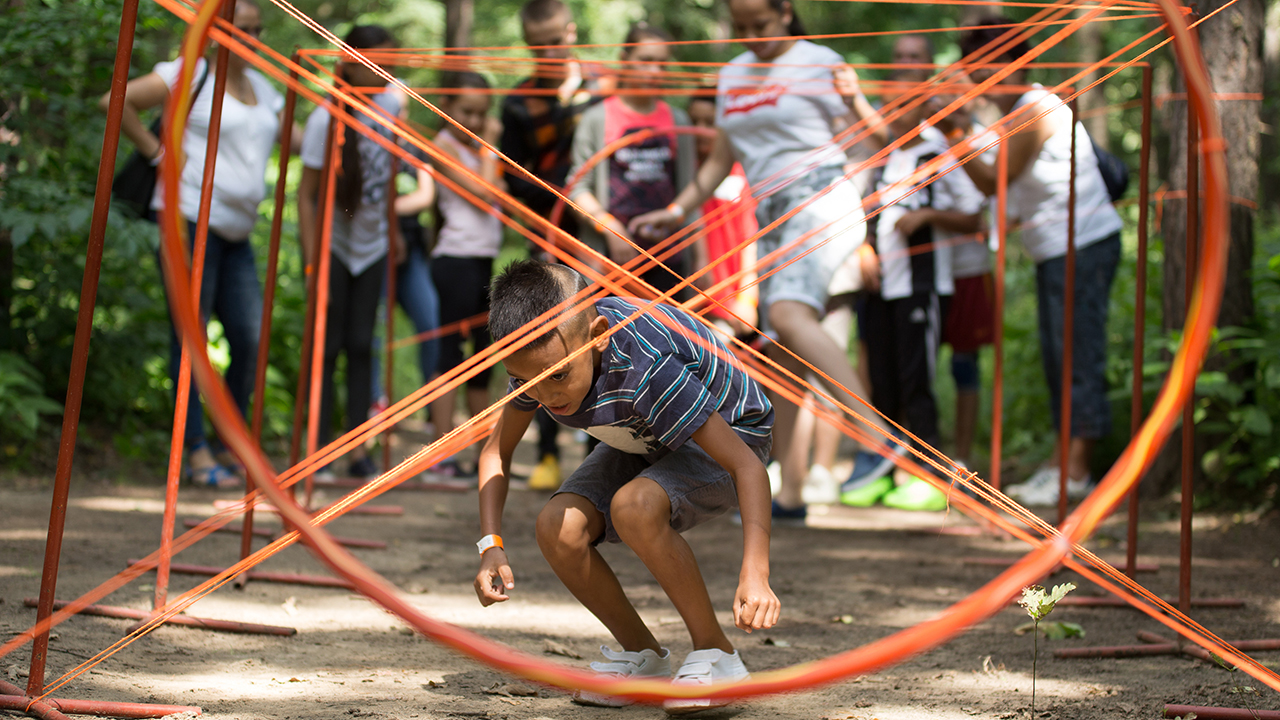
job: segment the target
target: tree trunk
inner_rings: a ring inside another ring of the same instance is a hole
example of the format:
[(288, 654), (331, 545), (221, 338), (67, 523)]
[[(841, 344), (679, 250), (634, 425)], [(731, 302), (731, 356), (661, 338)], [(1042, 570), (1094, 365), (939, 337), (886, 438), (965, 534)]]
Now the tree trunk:
[[(1103, 84), (1079, 97), (1078, 109), (1088, 132), (1093, 141), (1105, 149), (1110, 149), (1110, 138), (1108, 128), (1108, 114), (1104, 109), (1108, 104)], [(1078, 62), (1093, 63), (1103, 57), (1102, 26), (1096, 23), (1088, 23), (1075, 34), (1079, 55)], [(1099, 74), (1095, 72), (1084, 77), (1078, 82), (1078, 86), (1083, 87), (1093, 82)], [(1086, 10), (1081, 10), (1079, 14), (1086, 14)]]
[[(1260, 103), (1254, 100), (1227, 99), (1216, 102), (1227, 147), (1227, 173), (1229, 182), (1231, 231), (1227, 275), (1218, 326), (1246, 325), (1254, 315), (1251, 273), (1250, 269), (1254, 251), (1253, 225), (1255, 212), (1251, 204), (1259, 197)], [(1200, 43), (1216, 94), (1258, 94), (1262, 92), (1264, 0), (1239, 0), (1233, 5), (1204, 23), (1199, 30)], [(1163, 280), (1163, 325), (1166, 330), (1181, 328), (1186, 318), (1186, 200), (1170, 199), (1165, 202), (1162, 232), (1164, 243)], [(1169, 189), (1185, 190), (1187, 186), (1187, 140), (1186, 101), (1170, 102)], [(1180, 433), (1175, 433), (1151, 473), (1150, 490), (1162, 495), (1180, 482)], [(1225, 0), (1212, 0), (1199, 10), (1205, 15), (1226, 4)]]
[(472, 33), (474, 22), (474, 0), (443, 0), (445, 7), (445, 47), (451, 50), (463, 48), (468, 48), (472, 46)]
[(1273, 212), (1280, 208), (1280, 164), (1274, 160), (1280, 156), (1280, 140), (1277, 135), (1280, 119), (1280, 97), (1277, 93), (1280, 89), (1280, 3), (1273, 3), (1267, 8), (1264, 47), (1264, 71), (1263, 76), (1265, 100), (1262, 109), (1262, 157), (1268, 159), (1262, 163), (1260, 170), (1262, 179), (1260, 203)]

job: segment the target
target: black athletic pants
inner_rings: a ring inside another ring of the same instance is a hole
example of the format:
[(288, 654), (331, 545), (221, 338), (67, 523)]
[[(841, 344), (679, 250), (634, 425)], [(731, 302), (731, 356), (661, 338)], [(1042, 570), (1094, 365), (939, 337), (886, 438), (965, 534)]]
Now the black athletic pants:
[(319, 443), (321, 447), (331, 440), (334, 387), (333, 376), (338, 355), (344, 352), (346, 356), (346, 430), (353, 429), (368, 419), (372, 387), (372, 344), (386, 271), (385, 256), (357, 275), (352, 275), (344, 263), (336, 257), (331, 258), (328, 310), (326, 328), (324, 366), (322, 385)]
[(877, 293), (867, 296), (864, 314), (865, 341), (867, 345), (872, 402), (877, 409), (934, 448), (940, 445), (937, 404), (933, 389), (945, 298), (930, 293), (912, 295), (902, 299), (886, 300)]

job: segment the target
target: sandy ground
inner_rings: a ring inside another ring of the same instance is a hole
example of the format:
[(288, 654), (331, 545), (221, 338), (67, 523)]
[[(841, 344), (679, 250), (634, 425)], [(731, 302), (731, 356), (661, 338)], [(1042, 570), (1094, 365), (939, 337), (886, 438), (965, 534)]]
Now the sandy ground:
[[(194, 705), (216, 720), (272, 718), (483, 718), (518, 720), (664, 717), (660, 710), (642, 706), (613, 710), (578, 707), (563, 692), (525, 685), (428, 642), (367, 600), (349, 591), (251, 581), (244, 590), (222, 589), (193, 606), (190, 615), (294, 627), (298, 635), (281, 638), (163, 627), (95, 667), (58, 693), (62, 697)], [(808, 528), (776, 528), (773, 539), (773, 584), (784, 605), (779, 626), (753, 635), (730, 631), (749, 668), (759, 671), (810, 661), (865, 644), (934, 616), (996, 575), (1000, 569), (966, 559), (1019, 557), (1025, 546), (992, 537), (941, 536), (929, 530), (970, 525), (963, 516), (835, 507), (812, 517)], [(505, 536), (518, 580), (511, 602), (483, 609), (472, 594), (478, 528), (475, 492), (393, 491), (377, 502), (402, 505), (403, 517), (342, 517), (331, 526), (335, 534), (388, 541), (389, 549), (354, 551), (428, 613), (529, 653), (542, 653), (549, 639), (581, 655), (582, 661), (544, 653), (547, 660), (584, 666), (610, 638), (558, 583), (532, 541), (532, 522), (547, 496), (516, 487), (509, 498)], [(1028, 620), (1021, 609), (1011, 607), (942, 647), (879, 673), (798, 694), (762, 699), (703, 714), (714, 718), (805, 718), (839, 720), (899, 720), (1027, 717), (1032, 681), (1032, 638), (1014, 632)], [(1070, 646), (1135, 644), (1135, 630), (1168, 631), (1132, 609), (1060, 607), (1051, 619), (1081, 624), (1086, 638), (1040, 642), (1036, 717), (1088, 719), (1160, 718), (1164, 703), (1280, 709), (1280, 696), (1246, 676), (1183, 657), (1082, 660), (1055, 660), (1051, 650)], [(1244, 609), (1197, 609), (1192, 616), (1225, 639), (1280, 638), (1280, 517), (1197, 517), (1193, 596), (1244, 599)], [(89, 590), (158, 544), (162, 496), (158, 480), (130, 488), (78, 482), (71, 499), (58, 596), (66, 600)], [(37, 594), (49, 504), (47, 480), (27, 478), (0, 483), (0, 639), (28, 628), (35, 616), (22, 601)], [(604, 550), (633, 601), (677, 660), (692, 648), (673, 608), (639, 561), (622, 546)], [(727, 627), (740, 558), (741, 531), (724, 517), (687, 533)], [(82, 616), (56, 627), (47, 677), (56, 678), (123, 636), (131, 621)], [(1140, 560), (1160, 566), (1139, 580), (1162, 596), (1177, 593), (1177, 527), (1167, 510), (1151, 512), (1140, 527)], [(177, 561), (223, 566), (237, 558), (238, 536), (218, 534), (184, 552)], [(268, 560), (263, 570), (324, 574), (321, 565), (299, 546)], [(145, 610), (150, 607), (155, 576), (148, 574), (103, 602)], [(1106, 558), (1123, 558), (1124, 526), (1115, 518), (1089, 544)], [(234, 495), (183, 489), (180, 518), (210, 515), (213, 500)], [(25, 686), (27, 648), (0, 659), (0, 673)], [(1079, 583), (1078, 596), (1103, 594), (1068, 571), (1047, 581)], [(174, 592), (192, 588), (200, 578), (178, 575), (173, 582)], [(1272, 669), (1280, 667), (1280, 652), (1255, 655)]]

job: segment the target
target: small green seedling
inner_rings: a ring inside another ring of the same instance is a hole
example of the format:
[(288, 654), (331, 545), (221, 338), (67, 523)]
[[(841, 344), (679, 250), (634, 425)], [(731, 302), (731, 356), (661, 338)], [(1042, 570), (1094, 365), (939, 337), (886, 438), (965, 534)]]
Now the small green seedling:
[(1026, 611), (1033, 623), (1033, 679), (1031, 701), (1031, 717), (1035, 718), (1035, 701), (1038, 651), (1039, 623), (1053, 611), (1057, 603), (1076, 587), (1072, 582), (1055, 586), (1051, 591), (1046, 591), (1044, 587), (1037, 585), (1029, 586), (1023, 589), (1022, 596), (1018, 602)]

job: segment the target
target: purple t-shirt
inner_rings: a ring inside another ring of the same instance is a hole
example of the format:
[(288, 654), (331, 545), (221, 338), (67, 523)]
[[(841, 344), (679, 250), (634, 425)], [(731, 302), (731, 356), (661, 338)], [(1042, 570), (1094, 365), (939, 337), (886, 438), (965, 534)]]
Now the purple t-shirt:
[[(577, 414), (553, 417), (562, 424), (581, 429), (614, 448), (656, 461), (681, 445), (702, 426), (712, 412), (719, 412), (747, 445), (762, 446), (770, 440), (774, 412), (761, 387), (749, 377), (737, 359), (707, 327), (679, 309), (659, 304), (612, 335), (602, 357), (597, 377)], [(595, 310), (609, 321), (610, 328), (639, 313), (640, 300), (611, 297), (596, 301)], [(539, 404), (524, 394), (511, 401), (519, 409), (532, 412)], [(519, 382), (512, 380), (508, 388), (518, 390)]]

